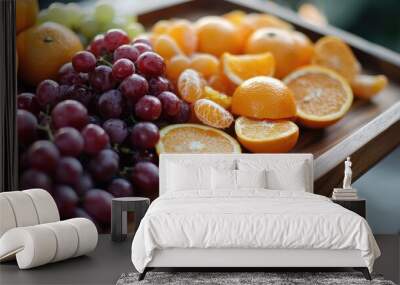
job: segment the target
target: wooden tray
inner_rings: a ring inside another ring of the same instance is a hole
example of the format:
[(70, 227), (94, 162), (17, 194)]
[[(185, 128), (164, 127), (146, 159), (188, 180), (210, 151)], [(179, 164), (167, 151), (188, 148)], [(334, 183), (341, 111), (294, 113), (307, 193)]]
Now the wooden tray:
[(353, 175), (355, 180), (396, 147), (400, 144), (400, 55), (341, 30), (331, 27), (317, 27), (302, 20), (293, 12), (270, 2), (235, 0), (212, 0), (170, 1), (160, 1), (159, 6), (151, 8), (139, 15), (139, 21), (147, 27), (149, 27), (160, 19), (177, 18), (185, 18), (193, 20), (206, 15), (220, 15), (235, 9), (239, 9), (250, 12), (266, 12), (278, 16), (294, 25), (296, 29), (302, 31), (314, 41), (323, 35), (329, 34), (338, 36), (350, 44), (365, 70), (374, 74), (385, 74), (390, 80), (388, 87), (370, 102), (355, 100), (349, 113), (338, 123), (324, 130), (301, 130), (301, 136), (298, 143), (293, 152), (313, 153), (315, 161), (314, 165), (315, 193), (330, 196), (333, 188), (340, 185), (343, 177), (343, 168), (342, 164), (346, 157), (351, 155), (353, 163)]

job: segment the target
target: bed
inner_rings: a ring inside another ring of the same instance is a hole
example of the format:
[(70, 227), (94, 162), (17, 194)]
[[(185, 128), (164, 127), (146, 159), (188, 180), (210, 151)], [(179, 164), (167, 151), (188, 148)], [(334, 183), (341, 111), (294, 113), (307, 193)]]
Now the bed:
[(132, 244), (132, 261), (136, 269), (141, 273), (138, 279), (143, 279), (147, 271), (154, 268), (213, 267), (257, 268), (276, 267), (351, 267), (362, 271), (366, 278), (370, 280), (374, 261), (381, 254), (366, 220), (360, 216), (334, 203), (327, 197), (313, 194), (313, 158), (311, 154), (209, 154), (162, 154), (160, 158), (160, 196), (154, 200), (138, 228)]

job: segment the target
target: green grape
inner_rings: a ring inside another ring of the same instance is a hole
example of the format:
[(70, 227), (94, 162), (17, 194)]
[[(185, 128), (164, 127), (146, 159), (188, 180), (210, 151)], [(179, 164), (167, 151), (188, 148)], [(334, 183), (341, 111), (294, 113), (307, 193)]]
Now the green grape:
[(66, 5), (62, 3), (55, 2), (50, 5), (47, 12), (49, 21), (55, 22), (70, 28), (71, 27), (71, 23), (70, 18), (68, 15), (68, 11), (66, 9)]
[(105, 2), (100, 2), (96, 5), (94, 13), (94, 17), (97, 22), (101, 24), (107, 24), (113, 21), (115, 15), (115, 11), (114, 7), (110, 4)]
[(86, 38), (91, 39), (100, 32), (99, 29), (99, 27), (97, 23), (93, 18), (89, 17), (85, 17), (82, 21), (79, 30)]
[(128, 23), (137, 22), (138, 20), (138, 19), (136, 15), (124, 15), (124, 17)]
[(71, 25), (72, 28), (76, 29), (80, 27), (83, 19), (84, 17), (84, 13), (81, 7), (75, 3), (68, 3), (65, 7), (65, 8), (67, 12), (67, 17), (69, 17), (69, 21)]
[(144, 29), (143, 25), (137, 22), (133, 22), (124, 27), (124, 29), (127, 33), (131, 40), (132, 39), (134, 38), (140, 34), (144, 33)]
[(127, 22), (122, 18), (114, 18), (112, 21), (106, 24), (102, 24), (101, 27), (101, 31), (104, 32), (108, 31), (110, 29), (124, 29), (124, 28), (127, 24)]
[(46, 9), (45, 9), (41, 11), (40, 12), (38, 15), (37, 20), (37, 24), (41, 24), (45, 22), (50, 21), (48, 14), (48, 10)]

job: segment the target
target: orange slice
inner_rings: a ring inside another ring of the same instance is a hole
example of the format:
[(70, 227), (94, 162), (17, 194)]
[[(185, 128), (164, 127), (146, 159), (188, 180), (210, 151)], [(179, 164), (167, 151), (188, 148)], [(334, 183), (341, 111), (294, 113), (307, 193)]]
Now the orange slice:
[(351, 83), (351, 86), (355, 96), (364, 99), (368, 99), (372, 97), (377, 94), (385, 88), (388, 82), (387, 76), (383, 75), (357, 75)]
[(339, 38), (334, 36), (325, 36), (317, 41), (315, 45), (314, 51), (314, 55), (312, 61), (313, 64), (323, 66), (332, 69), (341, 75), (350, 82), (359, 73), (361, 68), (359, 63), (356, 58), (351, 49), (346, 43)]
[(181, 73), (178, 79), (177, 85), (179, 93), (183, 100), (189, 103), (193, 103), (199, 99), (203, 96), (204, 81), (203, 80), (198, 72), (192, 69), (187, 69)]
[(296, 117), (296, 103), (291, 90), (281, 81), (272, 77), (258, 76), (244, 81), (235, 91), (232, 97), (232, 105), (231, 109), (234, 114), (259, 119), (282, 119)]
[(288, 152), (296, 145), (299, 135), (299, 129), (296, 124), (290, 121), (282, 120), (278, 120), (274, 121), (270, 120), (255, 120), (244, 117), (239, 117), (235, 123), (235, 131), (239, 141), (245, 148), (254, 153), (269, 153)]
[(215, 102), (208, 99), (198, 99), (194, 104), (194, 111), (197, 117), (201, 122), (205, 124), (213, 127), (222, 129), (227, 128), (231, 125), (234, 119), (231, 113)]
[(160, 138), (158, 143), (156, 146), (156, 150), (158, 154), (165, 153), (241, 153), (241, 149), (239, 143), (231, 136), (224, 132), (211, 127), (197, 124), (176, 124), (174, 125), (170, 125), (164, 128), (160, 132)]
[(209, 86), (206, 86), (204, 89), (204, 93), (203, 97), (206, 99), (208, 99), (218, 104), (223, 107), (223, 108), (228, 109), (232, 106), (231, 105), (232, 98), (229, 96), (216, 90)]
[(154, 51), (167, 60), (178, 54), (183, 54), (182, 50), (180, 48), (174, 39), (167, 35), (161, 35), (157, 37), (156, 37), (153, 44)]
[(353, 100), (353, 93), (347, 81), (341, 76), (332, 70), (318, 66), (307, 66), (292, 73), (283, 80), (293, 92), (296, 101), (298, 118), (300, 123), (306, 127), (315, 128), (322, 128), (333, 124), (342, 118), (350, 108)]
[(240, 85), (244, 81), (250, 78), (257, 76), (273, 76), (275, 68), (275, 63), (273, 55), (268, 52), (266, 53), (257, 54), (249, 55), (234, 55), (227, 53), (223, 54), (222, 59), (223, 69), (226, 76), (235, 84)]

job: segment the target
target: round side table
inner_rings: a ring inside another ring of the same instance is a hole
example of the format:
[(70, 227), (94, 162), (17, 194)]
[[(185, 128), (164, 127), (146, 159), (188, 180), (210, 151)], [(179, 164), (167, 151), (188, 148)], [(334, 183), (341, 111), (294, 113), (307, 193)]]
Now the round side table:
[(112, 241), (124, 241), (127, 237), (127, 212), (134, 212), (135, 220), (135, 232), (139, 225), (141, 220), (144, 216), (150, 204), (150, 199), (142, 197), (123, 197), (121, 198), (116, 198), (112, 199), (112, 206), (111, 229), (111, 235)]

